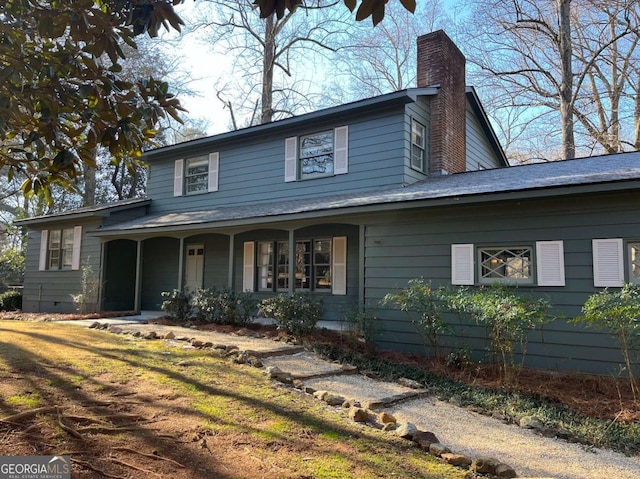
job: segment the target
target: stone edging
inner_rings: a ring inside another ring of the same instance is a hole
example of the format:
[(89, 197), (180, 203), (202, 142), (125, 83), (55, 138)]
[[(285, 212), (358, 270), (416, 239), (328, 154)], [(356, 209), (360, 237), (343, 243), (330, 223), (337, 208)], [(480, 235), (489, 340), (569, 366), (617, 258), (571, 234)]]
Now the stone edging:
[[(303, 379), (293, 379), (291, 373), (285, 372), (274, 366), (264, 368), (264, 372), (269, 378), (305, 392), (331, 406), (341, 406), (352, 422), (361, 423), (388, 432), (415, 443), (417, 447), (429, 454), (442, 460), (446, 463), (469, 471), (464, 479), (473, 479), (479, 476), (502, 479), (517, 478), (516, 470), (494, 458), (484, 457), (471, 458), (462, 454), (457, 454), (441, 443), (433, 432), (419, 430), (413, 423), (398, 423), (394, 416), (383, 411), (377, 413), (373, 410), (425, 393), (420, 384), (407, 379), (397, 381), (402, 385), (418, 390), (360, 404), (354, 400), (347, 400), (339, 395), (305, 386)], [(177, 337), (171, 332), (161, 334), (151, 331), (145, 333), (129, 330), (125, 327), (106, 325), (96, 321), (87, 328), (104, 330), (116, 334), (129, 334), (146, 340), (159, 339), (189, 342), (192, 347), (200, 349), (210, 349), (219, 355), (227, 358), (235, 364), (244, 364), (263, 369), (262, 358), (293, 354), (303, 351), (303, 347), (280, 351), (268, 352), (242, 351), (235, 345), (214, 344), (183, 336)], [(356, 373), (358, 369), (351, 366), (343, 367), (344, 373)]]

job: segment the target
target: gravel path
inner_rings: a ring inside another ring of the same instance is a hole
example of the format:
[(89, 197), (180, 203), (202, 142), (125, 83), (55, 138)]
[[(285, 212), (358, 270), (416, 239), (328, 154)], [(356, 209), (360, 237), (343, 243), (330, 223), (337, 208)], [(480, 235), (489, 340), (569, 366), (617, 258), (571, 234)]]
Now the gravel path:
[(433, 398), (422, 398), (397, 404), (386, 410), (403, 422), (412, 422), (420, 429), (434, 432), (440, 441), (455, 452), (475, 457), (479, 456), (494, 457), (514, 467), (520, 477), (552, 477), (556, 479), (640, 479), (640, 458), (626, 456), (606, 450), (596, 449), (588, 449), (581, 445), (560, 440), (542, 437), (529, 430), (512, 425), (507, 425), (496, 419), (478, 414)]

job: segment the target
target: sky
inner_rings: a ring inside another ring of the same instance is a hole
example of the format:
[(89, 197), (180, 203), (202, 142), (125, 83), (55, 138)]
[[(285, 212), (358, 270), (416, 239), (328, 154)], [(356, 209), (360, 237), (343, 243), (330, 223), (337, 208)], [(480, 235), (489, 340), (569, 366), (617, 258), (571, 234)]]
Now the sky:
[[(196, 94), (179, 96), (182, 104), (188, 111), (187, 117), (195, 119), (204, 119), (208, 121), (207, 134), (213, 134), (221, 133), (230, 130), (230, 114), (216, 97), (215, 83), (221, 78), (226, 81), (226, 76), (231, 81), (241, 81), (232, 77), (233, 59), (232, 55), (223, 55), (214, 53), (211, 46), (206, 44), (199, 32), (184, 34), (177, 47), (171, 49), (173, 55), (177, 55), (180, 63), (180, 67), (190, 79), (188, 86)], [(198, 3), (189, 1), (175, 7), (177, 13), (182, 17), (185, 22), (187, 29), (192, 25)], [(446, 9), (450, 10), (457, 7), (463, 0), (442, 0)], [(178, 36), (173, 32), (165, 32), (162, 36), (163, 40), (167, 39), (175, 41)], [(346, 8), (341, 3), (335, 8)], [(313, 81), (313, 72), (309, 81)]]

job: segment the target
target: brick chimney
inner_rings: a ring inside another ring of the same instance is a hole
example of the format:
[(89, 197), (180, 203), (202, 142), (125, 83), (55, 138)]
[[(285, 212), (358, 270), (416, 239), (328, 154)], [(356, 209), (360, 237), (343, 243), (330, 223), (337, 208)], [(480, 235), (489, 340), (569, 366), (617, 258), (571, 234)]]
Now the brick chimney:
[(430, 97), (431, 118), (430, 123), (430, 169), (431, 173), (452, 174), (466, 171), (466, 124), (465, 57), (444, 31), (439, 30), (417, 38), (417, 87), (439, 86), (438, 94)]

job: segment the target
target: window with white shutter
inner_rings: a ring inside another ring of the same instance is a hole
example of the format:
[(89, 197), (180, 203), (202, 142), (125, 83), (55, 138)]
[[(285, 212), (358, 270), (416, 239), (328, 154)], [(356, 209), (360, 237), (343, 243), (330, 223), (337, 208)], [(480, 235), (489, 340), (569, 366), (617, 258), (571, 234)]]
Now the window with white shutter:
[(184, 166), (184, 160), (180, 159), (175, 161), (174, 168), (174, 194), (173, 192), (174, 197), (181, 196), (183, 195), (183, 188)]
[(474, 285), (474, 244), (452, 244), (451, 249), (451, 259), (452, 263), (451, 272), (452, 276), (451, 281), (452, 285)]
[(254, 266), (255, 256), (255, 246), (254, 242), (244, 242), (243, 263), (243, 291), (254, 291), (254, 280), (255, 270)]
[(347, 295), (347, 237), (333, 237), (333, 253), (332, 258), (333, 262), (332, 267), (332, 293), (336, 295)]
[(213, 192), (218, 191), (219, 179), (219, 153), (215, 152), (209, 154), (208, 169), (208, 192)]
[(621, 287), (624, 281), (623, 244), (623, 240), (618, 237), (613, 239), (596, 239), (592, 240), (594, 286), (599, 287)]
[(537, 284), (540, 286), (565, 286), (564, 256), (563, 247), (563, 241), (541, 241), (536, 243), (536, 252)]

